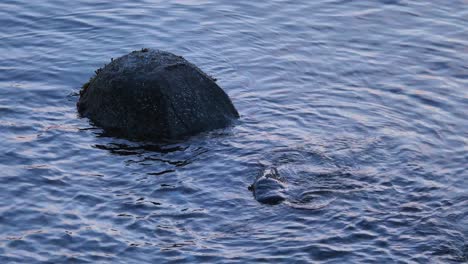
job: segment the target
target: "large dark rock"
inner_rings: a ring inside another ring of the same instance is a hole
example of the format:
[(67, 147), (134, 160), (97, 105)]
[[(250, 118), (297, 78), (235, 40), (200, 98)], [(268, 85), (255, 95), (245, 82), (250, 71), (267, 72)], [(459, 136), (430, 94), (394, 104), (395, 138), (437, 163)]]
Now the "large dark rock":
[(240, 117), (226, 93), (216, 84), (214, 79), (203, 72), (197, 67), (180, 56), (158, 50), (142, 49), (114, 60), (103, 68), (96, 71), (96, 76), (83, 86), (77, 106), (81, 116), (89, 118), (94, 124), (103, 128), (108, 132), (133, 139), (167, 140), (178, 139), (204, 131), (225, 127), (230, 124), (232, 120)]

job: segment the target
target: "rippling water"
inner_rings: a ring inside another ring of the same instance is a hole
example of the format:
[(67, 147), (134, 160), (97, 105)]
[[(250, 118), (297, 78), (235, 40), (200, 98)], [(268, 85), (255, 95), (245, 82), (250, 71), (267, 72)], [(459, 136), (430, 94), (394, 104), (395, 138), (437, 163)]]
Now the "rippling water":
[[(416, 263), (452, 263), (468, 261), (468, 3), (464, 1), (347, 0), (245, 1), (212, 0), (134, 1), (45, 0), (41, 1), (1, 0), (0, 10), (0, 263), (66, 262), (83, 263), (233, 262), (238, 263), (259, 262), (374, 263), (393, 262)], [(196, 136), (180, 144), (162, 145), (107, 137), (76, 113), (77, 91), (96, 69), (114, 58), (143, 47), (158, 48), (182, 55), (216, 78), (232, 99), (242, 117), (234, 127)], [(278, 205), (267, 205), (257, 202), (248, 188), (259, 174), (268, 167), (276, 167), (288, 184), (288, 200)]]

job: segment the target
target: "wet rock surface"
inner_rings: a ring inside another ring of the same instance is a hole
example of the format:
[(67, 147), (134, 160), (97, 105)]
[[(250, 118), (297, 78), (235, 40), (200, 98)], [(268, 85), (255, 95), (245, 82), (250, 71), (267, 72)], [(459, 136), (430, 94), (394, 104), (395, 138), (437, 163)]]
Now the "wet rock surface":
[(96, 76), (83, 86), (77, 106), (81, 117), (87, 117), (96, 125), (103, 128), (108, 133), (133, 139), (141, 139), (159, 141), (181, 139), (201, 132), (228, 126), (234, 120), (240, 116), (228, 96), (215, 82), (216, 81), (197, 67), (180, 56), (167, 52), (148, 49), (142, 49), (116, 59), (101, 69), (96, 70)]

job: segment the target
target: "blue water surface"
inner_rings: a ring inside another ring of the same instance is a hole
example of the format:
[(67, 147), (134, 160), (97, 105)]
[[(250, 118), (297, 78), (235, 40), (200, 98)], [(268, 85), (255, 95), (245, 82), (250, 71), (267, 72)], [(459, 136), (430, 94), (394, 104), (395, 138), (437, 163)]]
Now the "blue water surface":
[[(1, 0), (0, 9), (0, 263), (7, 263), (309, 263), (456, 263), (468, 261), (468, 4), (465, 0), (430, 1), (390, 0), (307, 0), (233, 1), (225, 0), (119, 1)], [(77, 92), (95, 70), (114, 58), (144, 47), (161, 49), (184, 56), (218, 79), (218, 84), (229, 94), (241, 115), (239, 122), (230, 128), (205, 133), (176, 144), (164, 145), (108, 137), (76, 113)], [(264, 169), (276, 167), (288, 184), (288, 200), (276, 206), (258, 203), (248, 188)]]

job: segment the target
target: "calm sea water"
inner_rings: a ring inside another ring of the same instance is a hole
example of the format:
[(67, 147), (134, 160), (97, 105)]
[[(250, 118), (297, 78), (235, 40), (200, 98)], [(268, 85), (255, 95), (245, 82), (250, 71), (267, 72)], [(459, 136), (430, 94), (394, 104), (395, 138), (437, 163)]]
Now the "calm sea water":
[[(468, 256), (468, 3), (464, 1), (347, 0), (239, 1), (219, 0), (117, 1), (1, 0), (0, 8), (0, 263), (158, 263), (169, 262), (249, 263), (253, 262), (298, 263), (447, 263), (467, 262)], [(213, 76), (231, 97), (242, 117), (236, 126), (196, 136), (178, 144), (164, 145), (107, 137), (76, 113), (77, 92), (98, 67), (117, 57), (142, 47), (157, 48), (182, 55)], [(288, 201), (274, 206), (258, 203), (248, 188), (263, 169), (276, 167), (288, 183)]]

